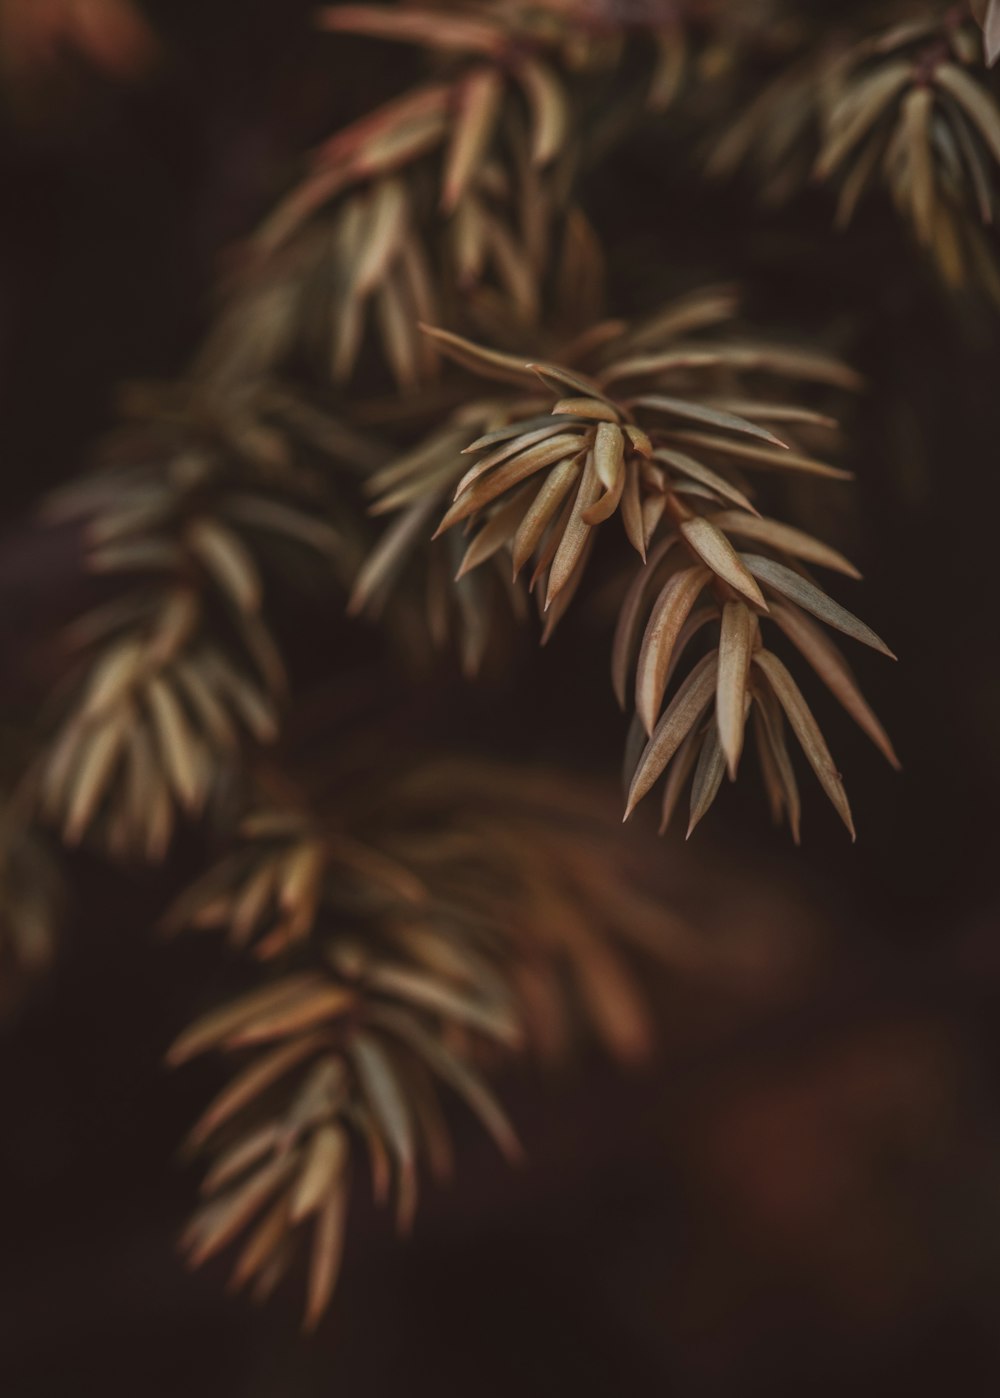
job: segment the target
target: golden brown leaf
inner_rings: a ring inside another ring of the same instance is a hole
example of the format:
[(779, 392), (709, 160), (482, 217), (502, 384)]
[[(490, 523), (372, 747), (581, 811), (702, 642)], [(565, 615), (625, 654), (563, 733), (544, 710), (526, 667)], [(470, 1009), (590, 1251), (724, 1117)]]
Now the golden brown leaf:
[(636, 709), (647, 734), (651, 734), (659, 714), (674, 646), (694, 604), (712, 574), (702, 566), (693, 566), (673, 574), (662, 589), (652, 610), (641, 645), (636, 675)]
[(887, 733), (861, 693), (846, 661), (824, 632), (792, 604), (773, 603), (771, 609), (771, 617), (792, 641), (842, 705), (879, 749), (894, 768), (899, 769), (901, 765)]
[(758, 650), (753, 657), (753, 663), (760, 668), (785, 712), (792, 728), (809, 762), (828, 796), (855, 841), (856, 834), (847, 797), (842, 782), (818, 725), (795, 682), (780, 660), (768, 650)]
[(771, 586), (783, 596), (819, 618), (827, 624), (893, 659), (897, 658), (876, 633), (851, 613), (835, 602), (807, 579), (781, 564), (758, 555), (740, 554), (741, 559), (754, 576)]
[(861, 575), (852, 563), (836, 550), (798, 529), (775, 520), (749, 517), (739, 511), (727, 511), (711, 515), (712, 522), (723, 531), (767, 545), (806, 562), (830, 568), (855, 579), (860, 579)]
[(715, 654), (703, 658), (687, 677), (662, 715), (640, 758), (629, 789), (625, 817), (626, 821), (640, 800), (646, 795), (677, 751), (684, 739), (701, 717), (711, 700), (715, 686), (718, 662)]
[(457, 98), (458, 109), (453, 122), (451, 140), (446, 158), (441, 201), (442, 211), (447, 214), (453, 212), (463, 195), (492, 138), (502, 95), (502, 78), (494, 68), (483, 67), (468, 74), (459, 87)]
[(319, 1212), (314, 1235), (309, 1274), (307, 1308), (302, 1328), (307, 1332), (314, 1330), (326, 1309), (335, 1287), (342, 1257), (347, 1197), (346, 1190), (342, 1188), (332, 1194)]
[(746, 566), (723, 533), (706, 518), (696, 516), (680, 523), (679, 527), (684, 540), (715, 574), (766, 613), (767, 607), (763, 594)]
[(722, 749), (717, 726), (711, 723), (701, 746), (693, 777), (688, 828), (685, 839), (690, 839), (693, 832), (713, 803), (719, 791), (726, 767), (726, 759)]
[(519, 525), (514, 538), (513, 549), (513, 576), (516, 578), (535, 550), (547, 528), (580, 475), (581, 467), (574, 458), (556, 466), (550, 471)]
[(747, 683), (752, 646), (757, 630), (757, 619), (741, 601), (725, 603), (722, 614), (716, 700), (716, 716), (719, 739), (731, 779), (735, 779), (743, 745), (746, 707)]

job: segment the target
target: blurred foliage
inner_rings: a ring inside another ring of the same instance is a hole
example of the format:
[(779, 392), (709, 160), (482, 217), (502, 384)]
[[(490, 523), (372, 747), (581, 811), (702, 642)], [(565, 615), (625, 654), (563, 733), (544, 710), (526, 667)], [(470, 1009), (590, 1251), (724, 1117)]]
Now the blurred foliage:
[[(39, 542), (32, 594), (60, 591), (29, 648), (13, 622), (13, 742), (0, 821), (0, 992), (10, 1008), (54, 957), (64, 899), (52, 837), (139, 878), (142, 864), (161, 864), (160, 925), (224, 931), (233, 987), (176, 1039), (172, 1061), (219, 1054), (233, 1073), (190, 1136), (212, 1159), (185, 1249), (198, 1264), (242, 1238), (232, 1282), (264, 1296), (307, 1253), (306, 1326), (319, 1322), (337, 1281), (358, 1156), (367, 1157), (374, 1195), (410, 1227), (421, 1173), (449, 1174), (454, 1131), (438, 1087), (454, 1089), (511, 1158), (521, 1146), (493, 1085), (527, 1056), (550, 1070), (586, 1055), (584, 1030), (629, 1064), (651, 1053), (656, 996), (636, 966), (651, 953), (677, 975), (726, 966), (720, 946), (740, 916), (738, 891), (695, 932), (659, 879), (639, 834), (611, 835), (618, 813), (596, 778), (620, 735), (598, 688), (636, 709), (626, 746), (626, 813), (664, 776), (661, 832), (690, 784), (688, 836), (739, 768), (748, 732), (773, 817), (800, 838), (801, 802), (788, 729), (852, 837), (855, 819), (824, 734), (830, 693), (895, 767), (896, 750), (824, 625), (891, 656), (880, 637), (814, 582), (813, 567), (857, 579), (822, 489), (849, 477), (855, 426), (874, 414), (889, 438), (901, 390), (852, 406), (865, 381), (839, 352), (864, 343), (865, 297), (822, 307), (828, 329), (797, 323), (793, 282), (821, 285), (838, 239), (874, 281), (955, 298), (941, 316), (990, 316), (1000, 295), (993, 221), (1000, 147), (995, 6), (864, 2), (837, 8), (712, 0), (458, 0), (321, 7), (299, 40), (319, 75), (296, 146), (249, 177), (240, 208), (272, 208), (223, 260), (203, 344), (170, 383), (133, 383), (89, 463), (62, 470), (27, 527)], [(62, 106), (47, 95), (67, 64), (131, 83), (169, 83), (178, 41), (154, 5), (0, 2), (4, 87), (14, 128)], [(764, 226), (795, 327), (743, 312), (727, 282)], [(871, 251), (863, 206), (880, 203), (900, 216)], [(541, 621), (552, 669), (526, 658), (532, 600)], [(552, 769), (551, 752), (584, 768), (586, 780)], [(922, 657), (927, 634), (915, 612), (910, 651)], [(701, 223), (723, 199), (739, 218)], [(481, 688), (454, 688), (453, 660)], [(612, 686), (593, 656), (610, 644)], [(819, 694), (807, 699), (782, 655)]]

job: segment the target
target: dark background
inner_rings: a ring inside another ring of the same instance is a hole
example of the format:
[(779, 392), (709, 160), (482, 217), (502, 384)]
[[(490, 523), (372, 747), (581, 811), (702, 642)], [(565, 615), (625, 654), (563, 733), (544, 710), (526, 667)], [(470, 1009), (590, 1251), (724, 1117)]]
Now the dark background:
[[(725, 975), (653, 978), (663, 1037), (656, 1064), (627, 1078), (599, 1058), (555, 1084), (526, 1076), (506, 1085), (530, 1164), (511, 1174), (474, 1129), (459, 1128), (460, 1174), (450, 1193), (429, 1192), (411, 1242), (397, 1244), (386, 1220), (359, 1204), (334, 1314), (312, 1341), (299, 1340), (294, 1282), (261, 1314), (224, 1294), (222, 1270), (188, 1277), (174, 1247), (197, 1181), (175, 1163), (176, 1146), (211, 1086), (210, 1072), (164, 1073), (161, 1054), (205, 988), (226, 983), (215, 947), (156, 943), (149, 930), (195, 847), (166, 872), (115, 874), (82, 856), (72, 861), (72, 926), (57, 969), (8, 1032), (0, 1063), (0, 1371), (13, 1398), (54, 1397), (89, 1385), (108, 1395), (304, 1398), (337, 1390), (355, 1397), (648, 1393), (691, 1395), (995, 1392), (1000, 1373), (1000, 940), (996, 859), (1000, 681), (996, 532), (1000, 526), (996, 316), (941, 293), (886, 208), (868, 208), (849, 237), (831, 235), (827, 200), (811, 194), (782, 214), (757, 213), (745, 187), (709, 191), (696, 179), (697, 157), (685, 131), (634, 145), (593, 180), (586, 203), (609, 243), (617, 309), (638, 310), (664, 292), (725, 276), (747, 283), (749, 312), (765, 324), (831, 337), (870, 378), (847, 435), (858, 485), (813, 502), (866, 573), (855, 604), (902, 657), (897, 667), (862, 655), (857, 668), (905, 763), (896, 777), (846, 720), (819, 706), (859, 818), (854, 848), (809, 787), (803, 850), (769, 829), (754, 781), (728, 792), (688, 848), (677, 834), (654, 848), (664, 885), (715, 937)], [(42, 491), (76, 470), (111, 415), (120, 379), (181, 372), (211, 314), (213, 284), (225, 248), (251, 226), (308, 142), (397, 80), (404, 60), (362, 45), (358, 64), (335, 64), (305, 23), (306, 3), (186, 3), (151, 7), (165, 50), (155, 75), (134, 89), (75, 72), (72, 98), (5, 121), (0, 152), (0, 455), (5, 529), (0, 547), (0, 680), (14, 706), (32, 702), (24, 657), (74, 587), (75, 555), (39, 535), (29, 508)], [(623, 733), (582, 621), (496, 690), (437, 680), (436, 707), (468, 737), (613, 773)]]

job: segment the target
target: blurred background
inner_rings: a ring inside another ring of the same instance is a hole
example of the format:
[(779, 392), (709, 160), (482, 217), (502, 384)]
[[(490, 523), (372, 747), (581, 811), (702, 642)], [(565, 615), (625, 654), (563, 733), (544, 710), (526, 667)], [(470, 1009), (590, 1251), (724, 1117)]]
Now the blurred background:
[[(385, 1219), (363, 1205), (352, 1221), (344, 1276), (332, 1315), (314, 1339), (301, 1341), (294, 1285), (260, 1313), (226, 1294), (218, 1268), (188, 1276), (175, 1247), (197, 1183), (175, 1150), (211, 1086), (207, 1070), (167, 1074), (161, 1055), (189, 1011), (191, 986), (221, 980), (216, 951), (197, 942), (160, 945), (149, 931), (198, 847), (191, 840), (167, 871), (115, 873), (83, 854), (72, 859), (70, 928), (55, 970), (9, 1027), (0, 1060), (0, 1347), (5, 1393), (53, 1398), (86, 1381), (108, 1394), (307, 1398), (337, 1389), (354, 1397), (647, 1393), (686, 1395), (995, 1392), (1000, 1375), (1000, 806), (1000, 635), (996, 567), (1000, 488), (995, 313), (945, 296), (877, 200), (847, 237), (830, 235), (827, 199), (809, 195), (781, 213), (759, 213), (745, 188), (705, 189), (685, 130), (632, 146), (596, 176), (584, 202), (610, 247), (615, 306), (629, 313), (679, 287), (735, 277), (761, 322), (835, 339), (869, 380), (847, 436), (857, 487), (809, 497), (865, 573), (863, 613), (902, 657), (898, 666), (858, 662), (866, 690), (891, 732), (905, 768), (895, 776), (843, 718), (819, 708), (859, 819), (854, 848), (811, 786), (801, 851), (770, 828), (756, 782), (730, 789), (687, 847), (678, 831), (647, 848), (659, 885), (712, 939), (714, 972), (651, 974), (649, 988), (663, 1033), (655, 1062), (628, 1075), (598, 1057), (553, 1084), (525, 1074), (503, 1085), (529, 1164), (511, 1173), (474, 1125), (459, 1124), (460, 1171), (449, 1192), (428, 1190), (413, 1239), (400, 1246)], [(0, 266), (0, 681), (5, 705), (28, 704), (47, 663), (38, 638), (65, 611), (78, 580), (78, 555), (34, 526), (31, 504), (75, 469), (112, 417), (119, 382), (182, 372), (208, 321), (227, 250), (254, 223), (308, 143), (393, 81), (397, 55), (334, 81), (302, 0), (180, 0), (148, 6), (149, 27), (117, 17), (112, 44), (72, 33), (54, 58), (30, 37), (43, 0), (0, 0), (4, 92)], [(530, 643), (505, 682), (466, 687), (448, 672), (415, 686), (411, 706), (463, 741), (580, 767), (582, 754), (613, 783), (623, 732), (584, 616), (540, 656)], [(337, 613), (301, 617), (303, 652), (321, 624), (332, 664), (354, 641)]]

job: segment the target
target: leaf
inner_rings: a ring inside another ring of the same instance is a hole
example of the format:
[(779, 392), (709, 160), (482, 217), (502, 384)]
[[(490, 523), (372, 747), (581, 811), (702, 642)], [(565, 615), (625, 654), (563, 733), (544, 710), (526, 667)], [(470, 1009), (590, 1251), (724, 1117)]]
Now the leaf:
[(145, 858), (150, 862), (159, 862), (164, 858), (169, 844), (174, 825), (174, 809), (165, 783), (157, 780), (156, 784), (147, 788), (145, 798), (145, 837), (144, 846)]
[(265, 911), (270, 905), (276, 894), (280, 867), (277, 861), (268, 861), (260, 866), (247, 881), (234, 905), (229, 928), (229, 943), (235, 947), (244, 947), (252, 937)]
[(910, 184), (910, 201), (914, 226), (919, 241), (925, 246), (932, 243), (935, 199), (935, 178), (930, 136), (930, 123), (934, 105), (934, 95), (930, 88), (921, 85), (909, 91), (903, 100), (900, 129), (908, 152)]
[(846, 660), (824, 632), (794, 606), (776, 603), (771, 608), (772, 618), (800, 651), (841, 704), (883, 754), (892, 766), (899, 771), (901, 765), (890, 740), (883, 727), (858, 688)]
[(341, 1179), (349, 1154), (350, 1145), (348, 1136), (340, 1125), (326, 1124), (315, 1131), (308, 1146), (299, 1175), (291, 1194), (290, 1219), (292, 1223), (299, 1223), (311, 1213), (321, 1208)]
[(532, 486), (528, 486), (517, 493), (494, 513), (470, 543), (464, 555), (454, 581), (460, 581), (467, 573), (492, 557), (510, 540), (520, 524), (531, 503)]
[(457, 287), (463, 290), (478, 287), (482, 280), (487, 256), (487, 232), (484, 207), (471, 190), (459, 204), (451, 218), (447, 232), (454, 264), (454, 277)]
[(545, 599), (545, 611), (549, 608), (569, 581), (582, 555), (590, 534), (591, 527), (586, 521), (586, 515), (596, 499), (600, 488), (593, 452), (589, 452), (587, 458), (575, 500), (550, 568)]
[(895, 660), (896, 656), (866, 624), (835, 602), (811, 582), (783, 565), (758, 555), (741, 554), (742, 560), (756, 577), (827, 624)]
[(626, 792), (648, 740), (637, 714), (633, 714), (627, 732), (623, 750), (622, 767), (622, 783)]
[(483, 19), (450, 13), (445, 9), (405, 8), (358, 4), (323, 7), (316, 15), (317, 26), (327, 31), (347, 33), (423, 45), (433, 48), (498, 56), (504, 51), (506, 40), (503, 30)]
[(146, 695), (161, 756), (180, 804), (189, 811), (195, 810), (199, 804), (203, 785), (203, 769), (197, 748), (183, 710), (174, 690), (162, 677), (155, 677), (148, 683)]
[(252, 556), (235, 534), (215, 521), (202, 518), (192, 522), (185, 532), (185, 541), (208, 571), (231, 598), (239, 610), (253, 612), (259, 610), (262, 593), (261, 580)]
[(446, 157), (441, 200), (441, 211), (446, 214), (453, 212), (466, 190), (472, 177), (483, 158), (493, 134), (499, 110), (503, 87), (501, 74), (492, 67), (482, 67), (469, 73), (460, 84), (457, 95), (458, 109), (452, 128), (451, 140)]
[(837, 168), (848, 153), (859, 143), (904, 87), (915, 79), (914, 66), (908, 60), (884, 64), (871, 76), (856, 84), (851, 90), (851, 113), (848, 119), (831, 123), (831, 132), (822, 149), (815, 168), (816, 178), (825, 179)]
[(230, 1289), (237, 1290), (243, 1286), (259, 1272), (287, 1238), (289, 1223), (289, 1197), (285, 1192), (253, 1233), (239, 1257), (229, 1282)]
[(674, 646), (694, 604), (712, 574), (702, 566), (694, 566), (672, 574), (659, 594), (648, 621), (639, 655), (636, 677), (636, 709), (647, 734), (651, 734), (656, 723), (666, 686), (668, 670)]
[(637, 569), (620, 609), (612, 647), (611, 670), (613, 688), (620, 707), (625, 709), (628, 667), (637, 638), (646, 592), (654, 578), (658, 567), (671, 547), (677, 542), (677, 535), (670, 535), (661, 541), (642, 567)]
[(227, 1037), (225, 1047), (240, 1048), (263, 1043), (314, 1028), (345, 1016), (357, 1005), (357, 993), (350, 987), (329, 985), (306, 991), (239, 1026)]
[(72, 781), (63, 833), (66, 844), (73, 845), (80, 841), (101, 801), (134, 717), (130, 706), (122, 706), (94, 733), (81, 740), (82, 753)]
[(228, 713), (206, 681), (202, 673), (191, 661), (181, 660), (174, 663), (172, 673), (202, 726), (202, 730), (221, 749), (231, 751), (237, 747), (237, 733)]
[[(416, 335), (420, 323), (429, 323), (437, 318), (437, 295), (428, 257), (416, 234), (412, 234), (403, 242), (397, 272), (402, 290), (412, 310), (411, 322), (412, 330)], [(417, 334), (419, 355), (423, 372), (428, 376), (433, 376), (439, 371), (440, 363), (436, 346), (426, 337), (421, 338)]]
[(285, 1238), (264, 1265), (253, 1283), (250, 1296), (255, 1305), (261, 1305), (268, 1300), (280, 1283), (290, 1270), (295, 1257), (295, 1248), (291, 1238)]
[(406, 1064), (411, 1106), (417, 1122), (417, 1127), (432, 1177), (440, 1183), (450, 1182), (454, 1173), (454, 1155), (451, 1138), (434, 1084), (424, 1064), (413, 1058)]
[(593, 526), (606, 521), (616, 510), (621, 499), (625, 483), (624, 437), (620, 428), (613, 423), (599, 422), (595, 433), (593, 449), (595, 467), (599, 481), (604, 487), (604, 493), (584, 514), (584, 522)]
[(532, 362), (528, 368), (549, 387), (558, 392), (568, 388), (583, 396), (609, 402), (596, 382), (580, 374), (572, 372), (557, 364)]
[(522, 1039), (521, 1029), (508, 1006), (473, 998), (450, 985), (431, 973), (383, 962), (376, 962), (368, 970), (368, 982), (382, 993), (401, 999), (473, 1029), (511, 1047), (517, 1047)]
[(556, 431), (565, 431), (569, 425), (563, 417), (553, 424), (554, 409), (553, 412), (522, 420), (518, 420), (503, 427), (486, 433), (467, 446), (463, 447), (461, 454), (466, 455), (507, 442), (528, 432), (541, 428), (553, 427)]
[(324, 843), (332, 858), (358, 873), (362, 879), (382, 885), (396, 897), (415, 905), (426, 903), (430, 896), (426, 884), (396, 859), (375, 848), (345, 836), (328, 832), (324, 837)]
[(581, 467), (574, 458), (552, 468), (520, 523), (514, 537), (512, 555), (514, 579), (515, 579), (538, 545), (546, 529), (570, 490), (579, 478)]
[(522, 451), (557, 436), (561, 438), (568, 435), (566, 421), (553, 421), (549, 418), (543, 425), (532, 430), (513, 434), (474, 464), (459, 481), (452, 497), (456, 499), (462, 494), (484, 473)]
[(652, 32), (652, 38), (656, 48), (656, 59), (647, 97), (647, 105), (651, 111), (658, 113), (667, 109), (679, 91), (684, 75), (687, 51), (684, 27), (678, 18), (671, 23)]
[(501, 288), (506, 292), (516, 317), (526, 325), (533, 325), (538, 317), (539, 284), (529, 255), (504, 221), (483, 209), (479, 216), (484, 238)]
[(633, 424), (625, 424), (624, 431), (634, 452), (648, 460), (653, 460), (653, 444), (647, 433), (641, 428)]
[(395, 270), (384, 277), (375, 294), (375, 308), (385, 355), (397, 383), (404, 394), (412, 391), (420, 380), (421, 370), (421, 354), (426, 344), (419, 335), (413, 310), (402, 287), (402, 279)]
[(655, 347), (696, 331), (710, 327), (731, 319), (736, 313), (739, 301), (737, 288), (730, 284), (699, 289), (667, 304), (628, 334), (629, 349)]
[(736, 504), (742, 509), (755, 516), (759, 513), (746, 495), (717, 473), (685, 454), (670, 448), (660, 447), (653, 452), (654, 459), (672, 467), (683, 475), (706, 486), (722, 499)]
[(758, 469), (790, 470), (835, 480), (853, 480), (853, 474), (822, 462), (787, 450), (779, 452), (744, 442), (686, 430), (671, 432), (672, 436), (683, 443), (749, 462)]
[(271, 1122), (239, 1140), (236, 1144), (217, 1158), (201, 1182), (200, 1191), (203, 1196), (210, 1196), (245, 1173), (249, 1168), (275, 1147), (279, 1137), (279, 1125), (275, 1122)]
[(588, 397), (570, 397), (557, 400), (552, 409), (553, 415), (578, 417), (593, 421), (620, 422), (620, 413), (610, 402)]
[(355, 297), (347, 297), (337, 309), (332, 320), (330, 375), (335, 385), (346, 385), (353, 374), (365, 331), (366, 318), (364, 302)]
[(360, 253), (352, 269), (352, 293), (359, 297), (367, 297), (387, 276), (392, 263), (399, 252), (406, 232), (409, 214), (408, 201), (405, 186), (397, 176), (380, 181), (375, 187), (367, 206), (364, 235), (360, 242)]
[(545, 622), (539, 644), (543, 646), (548, 644), (562, 618), (566, 613), (583, 580), (588, 560), (593, 547), (595, 536), (592, 530), (586, 537), (582, 551), (565, 584), (549, 606), (543, 609)]
[(416, 1150), (412, 1119), (398, 1076), (390, 1058), (373, 1035), (359, 1031), (351, 1044), (350, 1054), (372, 1112), (396, 1162), (399, 1205), (399, 1227), (405, 1231), (411, 1221), (416, 1200), (415, 1187)]
[(679, 528), (684, 539), (713, 572), (740, 593), (766, 612), (767, 605), (759, 588), (729, 541), (721, 531), (706, 518), (696, 516), (680, 523)]
[(531, 161), (536, 168), (543, 168), (550, 163), (562, 148), (567, 136), (569, 114), (566, 99), (559, 81), (549, 68), (533, 58), (522, 58), (515, 67), (515, 74), (524, 91), (531, 114)]
[(330, 1196), (319, 1213), (314, 1234), (309, 1270), (307, 1307), (302, 1328), (308, 1333), (314, 1330), (327, 1307), (335, 1287), (342, 1258), (347, 1197), (346, 1190), (341, 1188)]
[(175, 542), (157, 538), (128, 541), (94, 550), (87, 554), (86, 565), (88, 571), (99, 574), (105, 573), (158, 571), (175, 572), (183, 562), (183, 555)]
[(837, 199), (835, 226), (838, 230), (846, 229), (852, 220), (858, 204), (873, 176), (885, 151), (888, 139), (875, 134), (866, 144), (842, 179)]
[(767, 428), (734, 414), (700, 403), (657, 394), (641, 396), (633, 400), (633, 405), (665, 412), (673, 416), (750, 436), (784, 449), (787, 445)]
[(681, 631), (674, 646), (667, 677), (667, 685), (669, 686), (689, 644), (704, 626), (720, 619), (720, 610), (714, 599), (696, 608), (692, 612)]
[(427, 499), (418, 502), (399, 516), (384, 533), (368, 556), (356, 577), (347, 606), (348, 615), (355, 616), (361, 613), (381, 591), (388, 589), (404, 567), (418, 541), (422, 539), (432, 517), (440, 506), (439, 498), (431, 494)]
[(502, 463), (487, 477), (477, 480), (451, 505), (432, 537), (437, 538), (455, 524), (475, 513), (511, 488), (538, 471), (566, 460), (580, 452), (581, 446), (580, 437), (564, 433), (533, 446)]
[(625, 817), (626, 821), (640, 800), (646, 795), (677, 751), (684, 739), (701, 717), (711, 700), (715, 686), (718, 662), (715, 653), (703, 658), (687, 677), (662, 715), (640, 758), (629, 789)]
[(523, 388), (532, 379), (531, 366), (522, 359), (486, 348), (449, 331), (421, 323), (419, 328), (435, 342), (444, 354), (466, 368), (485, 377), (516, 385)]
[(694, 774), (691, 797), (689, 824), (685, 839), (689, 838), (714, 801), (718, 793), (726, 767), (726, 759), (722, 749), (717, 725), (711, 724), (702, 744)]
[(280, 1149), (290, 1149), (306, 1133), (333, 1120), (339, 1111), (350, 1112), (353, 1086), (348, 1067), (343, 1057), (328, 1052), (312, 1065), (305, 1075), (282, 1119), (280, 1137)]
[(311, 972), (286, 977), (277, 982), (215, 1009), (189, 1026), (168, 1051), (166, 1061), (170, 1066), (175, 1067), (212, 1048), (220, 1046), (228, 1035), (257, 1015), (264, 1013), (322, 984), (320, 977)]
[(55, 737), (50, 751), (42, 757), (42, 768), (40, 798), (41, 809), (49, 820), (56, 822), (63, 816), (69, 784), (77, 769), (87, 744), (86, 728), (74, 717), (69, 719)]
[(742, 602), (727, 602), (723, 608), (720, 637), (716, 701), (716, 716), (719, 738), (731, 779), (735, 780), (744, 738), (747, 684), (752, 646), (757, 629), (756, 618)]
[(643, 561), (646, 562), (646, 547), (640, 490), (639, 467), (634, 457), (626, 460), (626, 476), (621, 505), (622, 520), (627, 539)]
[(576, 493), (565, 499), (561, 509), (541, 541), (534, 567), (529, 583), (529, 591), (534, 591), (536, 585), (549, 568), (561, 541), (569, 520), (575, 508)]
[(270, 631), (257, 614), (240, 613), (237, 618), (241, 635), (247, 651), (267, 689), (271, 694), (284, 697), (287, 693), (287, 675), (281, 654)]
[(221, 655), (214, 651), (207, 651), (198, 657), (198, 664), (207, 682), (229, 697), (241, 716), (248, 729), (259, 742), (265, 743), (273, 741), (277, 735), (277, 722), (273, 708), (257, 687), (248, 679), (236, 671)]
[(994, 66), (1000, 56), (1000, 0), (989, 0), (983, 24), (985, 60), (988, 67)]
[(766, 650), (758, 650), (753, 657), (753, 663), (761, 670), (782, 707), (809, 762), (828, 796), (854, 840), (856, 836), (849, 804), (842, 782), (818, 725), (795, 682), (777, 656)]
[(776, 403), (752, 399), (723, 399), (711, 405), (754, 421), (813, 426), (830, 429), (837, 427), (837, 419), (796, 404)]
[(380, 1026), (393, 1033), (416, 1050), (433, 1070), (466, 1101), (509, 1161), (516, 1162), (522, 1158), (522, 1149), (508, 1118), (488, 1087), (471, 1066), (464, 1063), (443, 1043), (426, 1032), (411, 1016), (379, 1007), (372, 1012)]
[(1000, 164), (1000, 110), (991, 94), (965, 71), (952, 63), (946, 63), (935, 66), (933, 79), (936, 86), (943, 89), (951, 95), (976, 127), (996, 162)]
[(201, 1145), (212, 1133), (294, 1067), (319, 1050), (329, 1046), (328, 1036), (316, 1033), (282, 1045), (257, 1059), (229, 1083), (210, 1105), (189, 1134), (188, 1143), (193, 1147)]
[(668, 828), (678, 805), (685, 785), (693, 770), (699, 751), (697, 731), (693, 730), (681, 745), (669, 767), (664, 788), (659, 829), (658, 834), (663, 835)]
[(674, 481), (673, 490), (676, 495), (683, 495), (695, 499), (708, 501), (713, 505), (724, 503), (712, 489), (695, 481), (684, 478)]
[(752, 690), (755, 702), (752, 710), (762, 769), (768, 788), (775, 820), (780, 820), (782, 809), (787, 809), (789, 825), (796, 845), (801, 843), (801, 803), (796, 778), (784, 737), (784, 718), (775, 696), (767, 687), (753, 685)]
[(724, 344), (699, 351), (697, 363), (702, 367), (717, 366), (744, 373), (764, 373), (856, 391), (863, 387), (865, 381), (858, 373), (834, 357), (798, 346), (756, 341), (744, 342), (727, 340)]
[[(391, 1184), (392, 1165), (385, 1143), (371, 1114), (366, 1112), (362, 1116), (361, 1124), (369, 1154), (373, 1196), (376, 1203), (382, 1206), (388, 1200)], [(376, 1008), (372, 1015), (373, 1021), (378, 1013)]]
[(957, 163), (959, 152), (971, 177), (982, 222), (988, 225), (993, 223), (993, 172), (989, 156), (953, 101), (942, 94), (943, 115), (934, 123), (934, 134), (939, 142), (944, 135), (950, 136), (956, 146), (955, 159)]
[(665, 494), (656, 493), (645, 498), (641, 505), (642, 533), (644, 546), (643, 553), (647, 550), (665, 513), (667, 499)]
[(292, 1168), (292, 1162), (286, 1158), (279, 1158), (268, 1163), (232, 1194), (210, 1204), (203, 1211), (189, 1257), (189, 1264), (193, 1267), (201, 1265), (229, 1244), (255, 1215), (275, 1191), (287, 1178)]
[[(384, 122), (381, 130), (372, 132), (349, 161), (345, 172), (330, 172), (335, 175), (342, 173), (341, 183), (372, 179), (389, 174), (411, 163), (440, 144), (448, 134), (448, 120), (444, 108), (450, 103), (452, 92), (450, 86), (427, 90), (426, 112), (404, 120), (401, 113), (403, 102), (393, 111), (394, 122)], [(394, 104), (388, 102), (382, 110), (387, 118)]]
[(142, 667), (144, 659), (144, 648), (138, 641), (127, 639), (110, 646), (93, 668), (81, 714), (82, 719), (88, 723), (105, 715), (107, 711), (113, 709), (126, 694)]
[(860, 579), (861, 575), (854, 565), (836, 550), (806, 533), (786, 524), (762, 517), (750, 518), (736, 510), (711, 515), (712, 522), (722, 530), (766, 545), (815, 565), (828, 567), (854, 579)]

